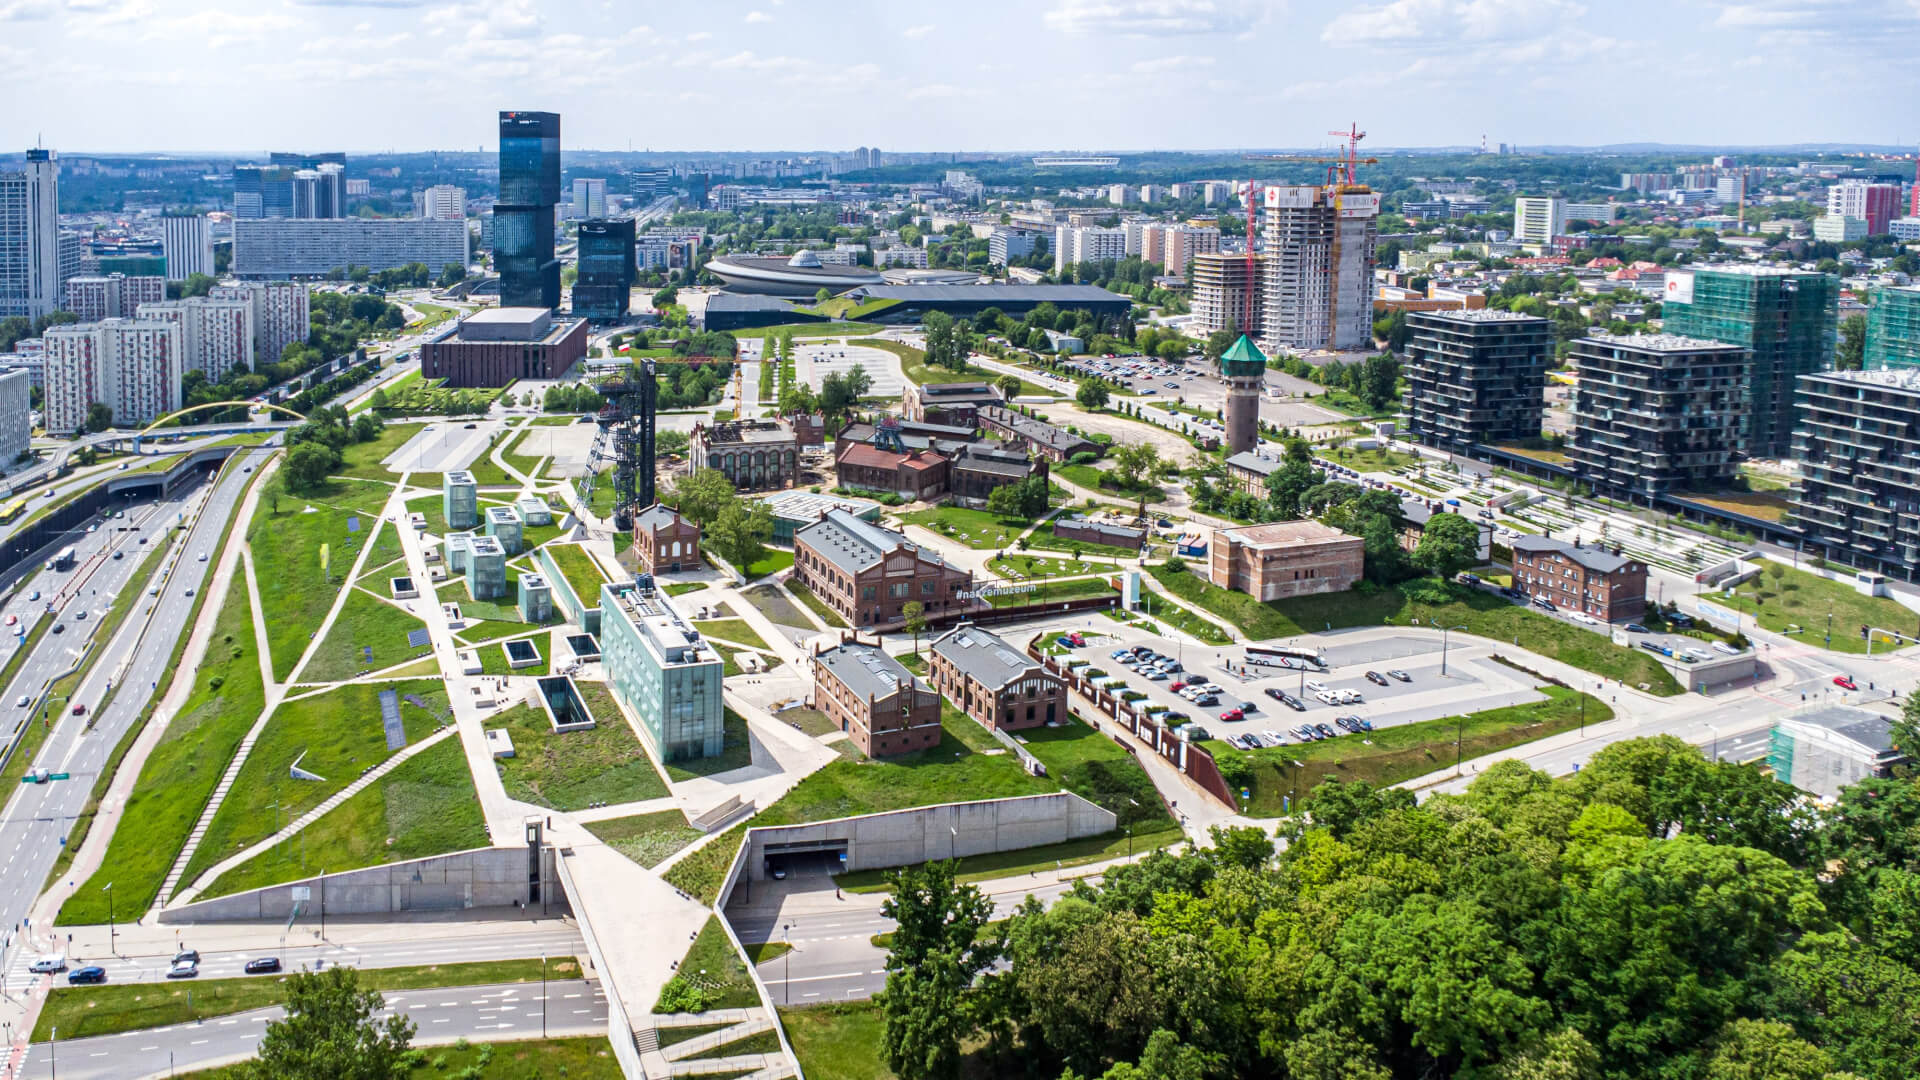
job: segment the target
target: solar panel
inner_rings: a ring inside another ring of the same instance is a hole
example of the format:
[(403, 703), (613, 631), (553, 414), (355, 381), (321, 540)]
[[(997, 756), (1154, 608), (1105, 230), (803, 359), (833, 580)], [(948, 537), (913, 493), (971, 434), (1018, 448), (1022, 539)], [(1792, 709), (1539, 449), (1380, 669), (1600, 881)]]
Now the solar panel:
[(409, 631), (407, 637), (409, 648), (415, 648), (424, 647), (430, 643), (430, 631), (424, 628)]
[(400, 713), (398, 693), (392, 690), (384, 690), (378, 694), (388, 749), (392, 751), (402, 748), (406, 745), (406, 736)]
[(355, 516), (349, 516), (346, 521), (346, 528), (349, 533), (354, 533), (359, 531), (360, 527), (359, 517)]

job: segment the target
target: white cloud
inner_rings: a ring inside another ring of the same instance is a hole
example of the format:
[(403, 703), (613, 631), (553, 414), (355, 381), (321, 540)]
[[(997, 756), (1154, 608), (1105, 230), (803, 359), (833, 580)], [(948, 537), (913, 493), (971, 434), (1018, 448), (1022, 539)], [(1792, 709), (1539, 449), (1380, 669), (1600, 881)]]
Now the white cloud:
[(691, 42), (701, 42), (711, 39), (714, 35), (710, 32), (704, 31), (698, 31), (686, 35), (686, 41)]
[(54, 7), (52, 0), (13, 0), (13, 2), (0, 3), (0, 22), (24, 21), (45, 19), (52, 14)]
[(1586, 9), (1574, 0), (1395, 0), (1385, 5), (1348, 11), (1329, 21), (1321, 36), (1329, 44), (1444, 49), (1463, 43), (1480, 43), (1529, 39), (1585, 13)]
[(901, 36), (911, 39), (917, 39), (922, 38), (933, 32), (937, 28), (932, 24), (923, 24), (903, 29)]
[(1200, 56), (1178, 55), (1138, 61), (1131, 65), (1131, 71), (1138, 74), (1155, 74), (1184, 69), (1192, 69), (1210, 66), (1215, 62), (1212, 56)]
[(1258, 3), (1253, 0), (1059, 0), (1058, 5), (1043, 16), (1049, 28), (1068, 33), (1097, 33), (1158, 36), (1163, 35), (1236, 33), (1249, 29), (1259, 11), (1276, 9), (1284, 5), (1276, 2)]
[(400, 9), (425, 6), (426, 0), (291, 0), (297, 6), (322, 7), (359, 7)]
[(773, 21), (773, 16), (758, 10), (754, 10), (749, 12), (744, 18), (744, 22), (751, 24), (765, 23)]

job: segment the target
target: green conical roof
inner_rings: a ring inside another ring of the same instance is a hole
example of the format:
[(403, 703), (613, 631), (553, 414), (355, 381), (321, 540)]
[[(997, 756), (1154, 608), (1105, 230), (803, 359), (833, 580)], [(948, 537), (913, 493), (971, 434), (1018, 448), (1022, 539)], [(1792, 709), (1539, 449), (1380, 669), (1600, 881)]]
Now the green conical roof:
[(1267, 369), (1267, 357), (1244, 333), (1220, 358), (1219, 364), (1222, 375), (1226, 376), (1259, 374)]

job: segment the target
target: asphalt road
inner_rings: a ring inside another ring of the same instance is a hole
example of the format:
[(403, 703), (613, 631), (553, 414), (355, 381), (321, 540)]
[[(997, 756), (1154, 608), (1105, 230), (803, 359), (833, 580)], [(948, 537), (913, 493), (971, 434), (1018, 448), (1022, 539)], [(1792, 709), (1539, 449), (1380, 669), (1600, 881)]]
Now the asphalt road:
[[(525, 1037), (540, 1030), (544, 1010), (548, 1035), (606, 1035), (607, 1005), (597, 983), (572, 980), (548, 982), (543, 995), (541, 983), (526, 983), (426, 989), (388, 993), (382, 1015), (402, 1011), (417, 1024), (416, 1041), (449, 1042), (462, 1037), (476, 1041)], [(17, 1075), (24, 1078), (50, 1078), (57, 1074), (76, 1080), (91, 1080), (183, 1072), (254, 1054), (269, 1022), (283, 1016), (282, 1008), (273, 1007), (198, 1022), (50, 1044), (37, 1042), (30, 1047)]]
[[(0, 921), (8, 954), (26, 944), (14, 928), (26, 917), (111, 750), (144, 707), (169, 662), (177, 633), (188, 626), (193, 600), (186, 591), (202, 587), (211, 562), (199, 562), (201, 552), (211, 556), (251, 474), (235, 468), (212, 488), (201, 485), (144, 511), (137, 507), (114, 525), (141, 525), (139, 532), (105, 528), (75, 537), (81, 560), (70, 574), (42, 571), (21, 596), (37, 588), (63, 605), (58, 612), (67, 632), (46, 634), (8, 687), (0, 708), (21, 712), (14, 703), (22, 693), (37, 696), (49, 681), (70, 666), (84, 643), (75, 629), (94, 624), (110, 599), (141, 605), (124, 622), (76, 693), (75, 700), (92, 708), (117, 676), (128, 689), (95, 715), (92, 729), (71, 715), (60, 719), (33, 764), (70, 775), (70, 780), (20, 786), (9, 794), (0, 825)], [(157, 598), (128, 581), (149, 546), (183, 512), (191, 523), (188, 539), (168, 561), (172, 567)], [(245, 461), (257, 469), (271, 451), (247, 451)], [(115, 546), (128, 552), (122, 560), (110, 558)], [(86, 623), (75, 618), (82, 606), (90, 612)]]

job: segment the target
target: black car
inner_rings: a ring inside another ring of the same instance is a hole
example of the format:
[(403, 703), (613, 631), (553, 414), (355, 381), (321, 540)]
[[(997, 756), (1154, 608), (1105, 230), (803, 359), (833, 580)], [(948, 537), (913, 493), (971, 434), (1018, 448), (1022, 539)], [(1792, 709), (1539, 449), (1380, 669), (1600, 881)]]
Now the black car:
[(101, 983), (106, 982), (106, 973), (103, 967), (97, 966), (88, 966), (69, 971), (68, 982), (73, 985)]
[(1388, 686), (1388, 678), (1375, 671), (1369, 670), (1365, 672), (1365, 676), (1369, 681), (1381, 686)]
[(247, 962), (244, 968), (246, 974), (274, 973), (281, 971), (281, 962), (277, 957), (255, 958)]
[(1527, 594), (1522, 590), (1515, 587), (1509, 586), (1500, 588), (1498, 591), (1500, 595), (1516, 600), (1523, 600), (1527, 599)]
[(1274, 700), (1284, 702), (1286, 698), (1285, 692), (1277, 688), (1270, 687), (1265, 689), (1265, 694)]
[(1333, 738), (1338, 735), (1330, 726), (1324, 723), (1319, 723), (1312, 726), (1322, 737), (1329, 738)]
[(1640, 623), (1629, 623), (1623, 628), (1630, 633), (1649, 633), (1648, 628)]
[(1306, 706), (1301, 700), (1294, 696), (1283, 692), (1280, 699), (1284, 704), (1295, 711), (1302, 712), (1306, 711)]
[(200, 954), (195, 949), (182, 949), (177, 951), (173, 961), (176, 963), (187, 961), (197, 963), (200, 961)]

